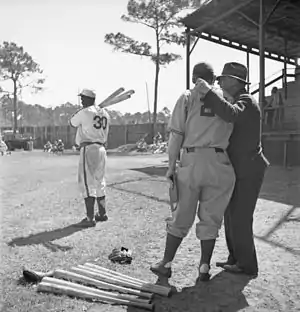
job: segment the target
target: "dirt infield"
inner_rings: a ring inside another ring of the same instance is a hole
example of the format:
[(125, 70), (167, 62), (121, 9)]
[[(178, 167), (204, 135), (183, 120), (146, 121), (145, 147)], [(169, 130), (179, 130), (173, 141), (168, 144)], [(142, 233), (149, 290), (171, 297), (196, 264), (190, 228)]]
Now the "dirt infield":
[[(96, 228), (82, 230), (73, 226), (84, 217), (84, 205), (78, 193), (76, 181), (78, 155), (53, 156), (39, 151), (32, 152), (15, 152), (10, 156), (0, 157), (1, 211), (1, 255), (2, 311), (18, 312), (75, 311), (105, 312), (118, 311), (138, 312), (142, 310), (125, 307), (94, 303), (61, 296), (38, 294), (33, 286), (24, 285), (21, 276), (23, 266), (42, 271), (58, 268), (67, 268), (99, 257), (101, 265), (155, 283), (155, 278), (149, 270), (150, 264), (161, 257), (164, 245), (165, 231), (164, 219), (169, 215), (167, 192), (167, 185), (163, 177), (166, 170), (166, 155), (122, 156), (109, 156), (107, 176), (108, 180), (108, 223), (98, 224)], [(156, 312), (179, 311), (206, 312), (265, 311), (300, 311), (300, 269), (299, 265), (300, 257), (300, 169), (288, 170), (271, 167), (267, 173), (255, 214), (255, 233), (260, 269), (259, 278), (249, 281), (245, 276), (226, 273), (212, 265), (213, 279), (208, 283), (195, 283), (200, 251), (194, 227), (184, 241), (174, 262), (174, 276), (170, 281), (178, 291), (170, 298), (155, 298)], [(113, 247), (126, 246), (133, 250), (134, 259), (131, 265), (120, 266), (110, 263), (107, 257)], [(218, 239), (212, 262), (226, 258), (223, 228)]]

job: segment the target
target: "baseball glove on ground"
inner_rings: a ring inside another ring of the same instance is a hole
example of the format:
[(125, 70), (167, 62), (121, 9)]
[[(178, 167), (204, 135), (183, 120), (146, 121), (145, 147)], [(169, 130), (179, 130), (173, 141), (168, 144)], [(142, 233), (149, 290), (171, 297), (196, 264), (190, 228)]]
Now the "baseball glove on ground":
[(114, 263), (127, 264), (131, 264), (132, 260), (132, 251), (124, 247), (121, 247), (121, 249), (114, 248), (110, 255), (107, 257)]

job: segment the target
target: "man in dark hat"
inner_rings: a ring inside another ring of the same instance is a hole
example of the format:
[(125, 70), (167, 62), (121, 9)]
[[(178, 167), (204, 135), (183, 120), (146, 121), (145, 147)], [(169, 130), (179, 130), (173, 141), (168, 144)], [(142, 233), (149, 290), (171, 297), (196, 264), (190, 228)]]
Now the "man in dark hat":
[(233, 273), (243, 273), (256, 276), (258, 272), (258, 268), (257, 259), (253, 237), (253, 216), (256, 204), (262, 184), (266, 168), (269, 164), (262, 151), (261, 136), (261, 111), (257, 101), (245, 90), (247, 73), (247, 69), (244, 65), (234, 62), (225, 64), (222, 74), (217, 79), (221, 88), (233, 99), (231, 103), (226, 100), (216, 92), (202, 79), (198, 79), (196, 88), (201, 95), (204, 105), (210, 108), (217, 116), (230, 123), (234, 123), (234, 129), (230, 139), (229, 145), (227, 150), (235, 171), (236, 177), (235, 188), (231, 199), (224, 216), (226, 239), (229, 255), (227, 261), (217, 263), (217, 265)]
[[(199, 220), (196, 226), (196, 236), (200, 240), (201, 256), (198, 272), (200, 281), (208, 281), (210, 277), (210, 263), (218, 233), (221, 226), (225, 210), (230, 200), (233, 191), (235, 179), (233, 168), (225, 151), (229, 143), (229, 138), (232, 132), (233, 125), (212, 114), (211, 109), (206, 109), (200, 99), (199, 94), (192, 89), (184, 92), (179, 98), (175, 105), (169, 125), (170, 133), (168, 148), (169, 166), (166, 177), (172, 187), (176, 184), (178, 192), (176, 207), (171, 217), (166, 220), (166, 240), (164, 254), (161, 261), (151, 266), (151, 271), (160, 277), (170, 278), (172, 273), (172, 262), (182, 241), (186, 237), (192, 226), (197, 215)], [(195, 65), (193, 72), (193, 83), (197, 82), (197, 78), (202, 78), (208, 85), (212, 85), (215, 78), (213, 69), (209, 64), (202, 62)], [(176, 161), (181, 147), (182, 151), (180, 159), (180, 164), (176, 169)]]

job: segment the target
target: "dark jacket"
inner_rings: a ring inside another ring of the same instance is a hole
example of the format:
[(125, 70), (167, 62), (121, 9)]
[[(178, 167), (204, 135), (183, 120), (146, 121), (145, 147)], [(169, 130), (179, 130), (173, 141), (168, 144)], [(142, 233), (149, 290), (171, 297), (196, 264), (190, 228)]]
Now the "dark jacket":
[(270, 164), (262, 153), (261, 134), (261, 110), (256, 100), (243, 89), (234, 96), (234, 104), (229, 103), (222, 97), (212, 90), (207, 93), (204, 99), (204, 105), (211, 108), (215, 114), (225, 121), (234, 123), (234, 129), (230, 139), (227, 151), (234, 167), (237, 178), (241, 178), (250, 176), (258, 171), (264, 170)]

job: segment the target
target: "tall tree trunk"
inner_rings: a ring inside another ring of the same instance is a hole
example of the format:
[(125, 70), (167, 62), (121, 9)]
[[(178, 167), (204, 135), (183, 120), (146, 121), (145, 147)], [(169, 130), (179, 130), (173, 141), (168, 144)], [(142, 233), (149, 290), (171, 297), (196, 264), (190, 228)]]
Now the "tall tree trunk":
[(153, 119), (153, 124), (156, 124), (157, 118), (157, 111), (158, 93), (158, 82), (160, 66), (159, 65), (159, 60), (157, 60), (156, 63), (155, 79), (154, 94), (154, 102)]
[(160, 66), (160, 62), (159, 64), (160, 56), (159, 35), (158, 30), (156, 33), (156, 41), (157, 51), (155, 67), (155, 77), (154, 96), (154, 101), (153, 120), (153, 131), (152, 138), (156, 132), (157, 113), (158, 92), (158, 85)]
[(14, 98), (13, 99), (13, 103), (14, 119), (14, 123), (13, 127), (14, 135), (16, 132), (18, 127), (17, 110), (17, 84), (16, 80), (13, 80), (14, 89), (13, 94)]

